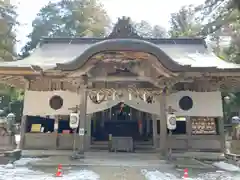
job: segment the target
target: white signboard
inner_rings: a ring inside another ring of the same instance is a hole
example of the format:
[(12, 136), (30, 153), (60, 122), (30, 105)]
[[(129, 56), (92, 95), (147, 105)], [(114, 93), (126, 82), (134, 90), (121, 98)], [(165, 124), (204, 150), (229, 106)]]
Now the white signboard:
[(69, 124), (70, 128), (74, 129), (78, 128), (79, 122), (79, 114), (77, 113), (71, 113), (70, 116)]
[(169, 130), (173, 130), (176, 129), (176, 115), (172, 114), (168, 114), (167, 117), (167, 127)]
[(80, 128), (79, 130), (79, 134), (80, 136), (84, 136), (85, 132), (84, 128)]

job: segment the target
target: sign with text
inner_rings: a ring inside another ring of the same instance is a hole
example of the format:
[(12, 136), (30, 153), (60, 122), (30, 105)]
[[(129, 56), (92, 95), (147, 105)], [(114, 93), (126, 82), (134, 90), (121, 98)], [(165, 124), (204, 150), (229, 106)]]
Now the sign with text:
[(79, 130), (79, 134), (80, 136), (84, 136), (85, 132), (84, 128), (80, 128)]

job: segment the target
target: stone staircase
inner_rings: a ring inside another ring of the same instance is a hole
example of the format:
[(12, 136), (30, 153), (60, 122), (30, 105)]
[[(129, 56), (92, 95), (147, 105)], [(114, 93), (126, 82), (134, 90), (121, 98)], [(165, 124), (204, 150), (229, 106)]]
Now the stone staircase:
[[(155, 152), (155, 150), (151, 144), (152, 143), (141, 141), (143, 142), (139, 141), (141, 142), (135, 142), (135, 150), (138, 152), (144, 152), (142, 151), (151, 152)], [(91, 150), (104, 150), (108, 151), (108, 141), (95, 141), (95, 143), (94, 141), (90, 147), (91, 147)]]

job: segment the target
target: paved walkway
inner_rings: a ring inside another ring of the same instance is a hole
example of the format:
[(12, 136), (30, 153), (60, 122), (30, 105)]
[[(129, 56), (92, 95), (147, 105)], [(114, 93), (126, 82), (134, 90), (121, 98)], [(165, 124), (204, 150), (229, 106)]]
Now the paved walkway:
[(123, 167), (108, 167), (106, 170), (106, 167), (92, 167), (89, 169), (96, 173), (100, 176), (100, 180), (146, 180), (144, 176), (141, 172), (141, 168), (133, 167), (129, 168)]
[(36, 160), (38, 161), (29, 162), (29, 166), (30, 165), (34, 167), (38, 167), (45, 166), (50, 167), (54, 166), (55, 168), (59, 163), (63, 166), (78, 166), (80, 167), (93, 166), (104, 167), (102, 166), (113, 167), (161, 167), (165, 166), (169, 167), (173, 167), (174, 166), (170, 164), (165, 161), (166, 160), (161, 160), (156, 156), (149, 154), (150, 155), (142, 154), (120, 153), (114, 154), (116, 153), (102, 153), (98, 152), (100, 153), (94, 153), (86, 154), (84, 159), (72, 160), (71, 161), (70, 156), (53, 156)]
[(180, 153), (173, 153), (173, 157), (176, 158), (195, 158), (205, 160), (224, 160), (225, 158), (223, 153), (206, 152), (205, 152), (184, 152)]
[[(85, 157), (97, 157), (101, 156), (108, 157), (113, 157), (120, 156), (120, 158), (122, 154), (127, 155), (131, 155), (131, 157), (137, 157), (141, 156), (141, 158), (145, 157), (147, 158), (160, 159), (160, 157), (159, 153), (155, 152), (154, 154), (154, 152), (130, 153), (113, 153), (115, 152), (109, 153), (108, 151), (102, 150), (104, 151), (98, 150), (100, 151), (95, 151), (85, 152)], [(70, 150), (23, 150), (22, 152), (22, 156), (25, 157), (38, 157), (57, 156), (70, 156), (74, 153)], [(205, 159), (210, 159), (223, 160), (224, 158), (224, 154), (222, 153), (201, 152), (182, 152), (180, 153), (173, 153), (173, 157), (180, 158), (188, 158), (188, 157), (192, 158), (192, 157), (200, 159), (202, 158)]]
[[(85, 159), (71, 160), (70, 156), (73, 154), (72, 151), (54, 151), (49, 150), (45, 151), (40, 151), (36, 150), (34, 151), (23, 151), (23, 157), (41, 157), (36, 161), (32, 161), (27, 164), (33, 167), (55, 167), (59, 164), (65, 167), (73, 166), (74, 167), (81, 167), (85, 168), (88, 167), (109, 168), (113, 168), (117, 171), (123, 171), (120, 167), (143, 168), (164, 168), (166, 167), (171, 168), (175, 167), (180, 168), (208, 169), (216, 169), (214, 167), (196, 159), (202, 159), (206, 160), (210, 159), (221, 160), (225, 158), (219, 153), (202, 153), (198, 152), (178, 153), (173, 153), (173, 160), (170, 164), (167, 160), (162, 159), (158, 153), (117, 153), (104, 151), (94, 152), (85, 152)], [(133, 173), (133, 171), (130, 172)]]
[(22, 150), (22, 156), (25, 157), (41, 157), (56, 156), (69, 156), (73, 154), (73, 152), (69, 150)]

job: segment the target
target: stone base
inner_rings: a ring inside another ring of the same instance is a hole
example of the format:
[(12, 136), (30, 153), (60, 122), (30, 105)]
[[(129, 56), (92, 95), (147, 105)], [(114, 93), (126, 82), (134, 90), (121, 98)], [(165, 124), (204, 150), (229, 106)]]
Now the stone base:
[(12, 163), (20, 159), (21, 157), (21, 152), (23, 152), (19, 149), (15, 149), (17, 150), (9, 151), (4, 152), (4, 157), (7, 158), (9, 163)]
[(231, 140), (231, 141), (230, 145), (231, 144), (230, 148), (230, 152), (234, 154), (240, 154), (240, 140)]
[(73, 160), (84, 159), (85, 155), (84, 157), (84, 153), (74, 152), (72, 156), (70, 156), (70, 159)]
[(5, 151), (10, 151), (15, 149), (16, 147), (15, 136), (0, 136), (0, 151), (4, 152)]

